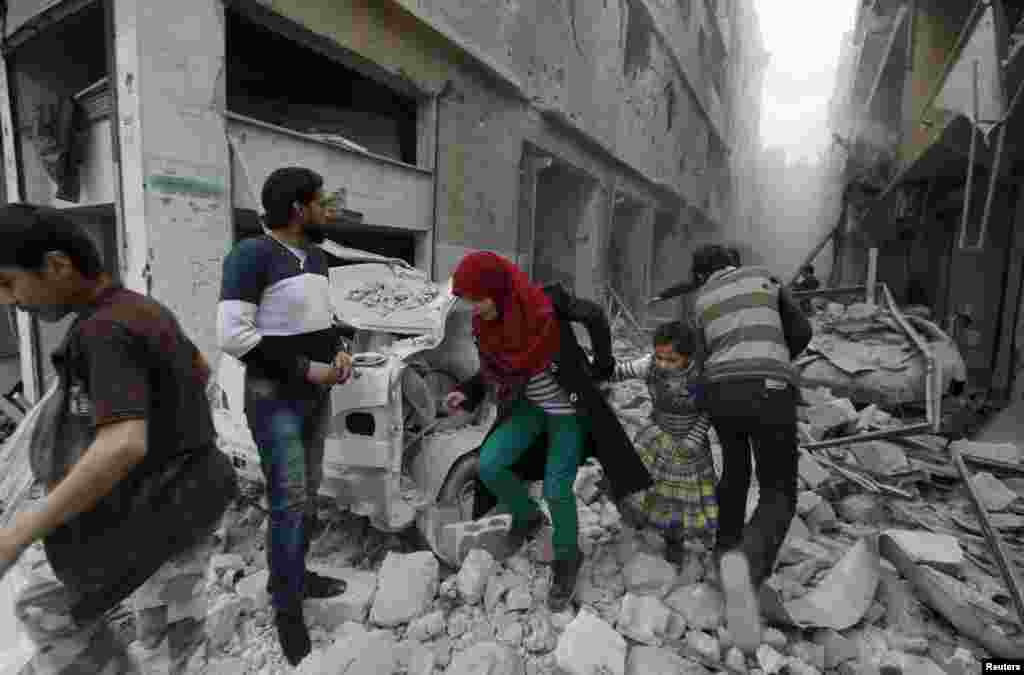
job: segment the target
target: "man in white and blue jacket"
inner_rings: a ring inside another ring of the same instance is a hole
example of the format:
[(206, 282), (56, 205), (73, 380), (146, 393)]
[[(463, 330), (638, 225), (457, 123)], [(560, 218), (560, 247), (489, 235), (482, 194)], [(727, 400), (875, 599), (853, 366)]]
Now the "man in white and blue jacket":
[(270, 506), (267, 553), (270, 572), (270, 591), (279, 638), (286, 658), (296, 667), (312, 649), (302, 610), (302, 599), (331, 597), (345, 592), (344, 582), (323, 577), (306, 570), (305, 562), (316, 521), (315, 498), (321, 484), (330, 387), (345, 382), (351, 373), (351, 356), (340, 331), (333, 323), (326, 255), (315, 244), (323, 240), (322, 229), (332, 214), (330, 202), (323, 196), (323, 178), (309, 169), (292, 167), (275, 170), (266, 180), (261, 197), (266, 216), (267, 234), (239, 241), (224, 262), (222, 291), (218, 309), (219, 340), (222, 351), (241, 360), (246, 365), (245, 410), (250, 430), (258, 448)]

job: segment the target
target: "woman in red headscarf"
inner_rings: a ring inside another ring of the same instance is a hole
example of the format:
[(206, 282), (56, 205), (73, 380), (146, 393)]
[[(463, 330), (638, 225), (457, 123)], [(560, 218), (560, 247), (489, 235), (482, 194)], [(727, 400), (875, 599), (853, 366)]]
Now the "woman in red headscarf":
[[(562, 611), (571, 601), (580, 564), (577, 514), (573, 485), (582, 459), (593, 453), (602, 464), (616, 499), (650, 487), (651, 479), (610, 407), (595, 385), (595, 376), (609, 378), (614, 367), (610, 329), (603, 311), (597, 304), (568, 295), (560, 286), (538, 287), (512, 262), (493, 253), (481, 252), (466, 256), (453, 274), (452, 292), (474, 306), (473, 329), (480, 356), (481, 371), (449, 396), (448, 408), (475, 408), (484, 397), (487, 383), (496, 387), (500, 416), (480, 449), (480, 482), (513, 517), (510, 546), (516, 550), (544, 521), (540, 510), (529, 495), (524, 479), (535, 452), (542, 458), (544, 493), (552, 517), (555, 579), (548, 600), (553, 611)], [(586, 325), (596, 352), (594, 365), (584, 356), (570, 324), (575, 321)], [(478, 492), (477, 507), (488, 499)]]

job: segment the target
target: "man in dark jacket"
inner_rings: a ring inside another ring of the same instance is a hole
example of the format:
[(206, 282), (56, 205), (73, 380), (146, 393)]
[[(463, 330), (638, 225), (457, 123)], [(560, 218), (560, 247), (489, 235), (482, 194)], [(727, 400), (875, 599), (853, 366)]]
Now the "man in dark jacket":
[[(200, 353), (168, 309), (154, 300), (123, 288), (104, 271), (98, 251), (87, 233), (55, 209), (18, 204), (0, 208), (0, 299), (51, 323), (76, 314), (61, 347), (52, 355), (60, 385), (44, 398), (30, 448), (31, 473), (48, 489), (41, 509), (18, 513), (11, 526), (0, 530), (0, 580), (32, 544), (41, 540), (46, 553), (30, 565), (29, 583), (16, 600), (15, 614), (39, 649), (25, 671), (39, 674), (137, 672), (109, 624), (107, 613), (155, 577), (170, 564), (205, 569), (212, 553), (211, 538), (238, 487), (231, 461), (216, 448), (214, 427), (204, 388), (209, 371)], [(170, 642), (173, 671), (180, 673), (188, 659), (177, 640)], [(196, 584), (175, 586), (178, 597), (194, 592)], [(198, 625), (180, 627), (201, 636), (201, 616)]]
[[(701, 287), (695, 301), (696, 319), (704, 339), (704, 376), (706, 383), (706, 404), (722, 446), (724, 465), (717, 492), (719, 508), (719, 527), (716, 553), (721, 561), (721, 579), (726, 596), (728, 629), (740, 648), (749, 652), (760, 646), (760, 622), (756, 590), (771, 573), (780, 547), (794, 516), (796, 505), (798, 451), (796, 432), (797, 373), (794, 369), (779, 308), (781, 285), (765, 268), (736, 266), (728, 250), (718, 246), (703, 246), (694, 253), (693, 272)], [(751, 523), (743, 527), (751, 474), (751, 446), (756, 460), (760, 497)]]

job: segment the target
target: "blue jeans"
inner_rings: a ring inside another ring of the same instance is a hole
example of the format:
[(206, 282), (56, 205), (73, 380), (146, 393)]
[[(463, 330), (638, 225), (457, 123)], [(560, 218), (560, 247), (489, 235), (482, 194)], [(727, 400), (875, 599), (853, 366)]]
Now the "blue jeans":
[(312, 392), (309, 398), (281, 398), (277, 384), (263, 379), (246, 378), (245, 411), (248, 423), (259, 452), (270, 508), (267, 549), (272, 605), (278, 610), (295, 610), (301, 606), (304, 591), (305, 559), (308, 552), (312, 528), (316, 520), (316, 497), (323, 479), (324, 444), (330, 407), (328, 395)]

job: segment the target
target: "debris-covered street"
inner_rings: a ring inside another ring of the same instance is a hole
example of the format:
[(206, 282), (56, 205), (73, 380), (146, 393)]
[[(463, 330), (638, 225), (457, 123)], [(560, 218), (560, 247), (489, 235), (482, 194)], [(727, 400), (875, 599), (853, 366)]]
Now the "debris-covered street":
[[(311, 551), (312, 567), (349, 582), (344, 596), (306, 602), (316, 650), (297, 672), (322, 675), (396, 673), (413, 675), (506, 673), (594, 675), (601, 673), (863, 673), (976, 673), (984, 655), (1019, 656), (1024, 648), (1021, 622), (981, 523), (942, 437), (924, 434), (893, 440), (875, 440), (805, 453), (801, 457), (798, 512), (761, 605), (771, 624), (755, 657), (748, 659), (731, 645), (709, 555), (693, 549), (679, 568), (664, 561), (662, 540), (652, 532), (630, 531), (599, 486), (601, 469), (593, 463), (583, 467), (576, 483), (582, 548), (587, 556), (578, 591), (579, 612), (549, 613), (544, 603), (550, 578), (545, 532), (502, 563), (481, 549), (470, 554), (460, 569), (447, 569), (412, 537), (386, 536), (368, 527), (364, 518), (341, 512), (325, 499), (321, 506), (324, 526)], [(230, 513), (207, 576), (209, 605), (205, 636), (188, 665), (188, 673), (264, 674), (291, 672), (279, 652), (270, 618), (264, 538), (266, 524), (258, 487), (252, 486)], [(1018, 445), (959, 443), (975, 488), (1015, 568), (1024, 560), (1024, 470)], [(880, 405), (853, 405), (822, 388), (805, 389), (801, 428), (811, 440), (886, 429), (895, 419)], [(642, 382), (613, 385), (609, 397), (631, 434), (641, 426), (651, 406)], [(642, 353), (622, 324), (615, 342), (617, 358), (631, 358)], [(136, 653), (166, 672), (166, 653), (144, 650), (135, 642)], [(117, 625), (130, 642), (133, 630), (131, 612), (125, 611)]]

